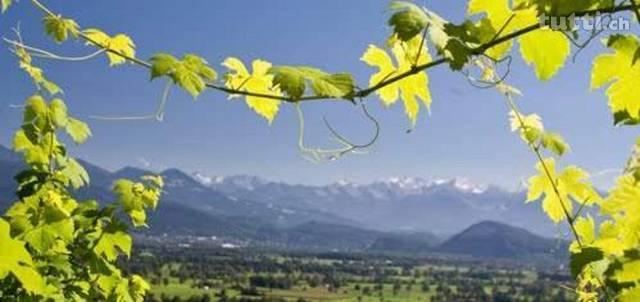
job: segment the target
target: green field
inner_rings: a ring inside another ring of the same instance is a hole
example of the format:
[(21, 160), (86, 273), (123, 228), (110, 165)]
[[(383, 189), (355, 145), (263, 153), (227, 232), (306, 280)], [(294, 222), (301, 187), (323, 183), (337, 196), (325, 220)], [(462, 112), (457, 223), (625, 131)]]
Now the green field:
[(228, 251), (201, 249), (152, 251), (153, 256), (144, 258), (134, 265), (152, 284), (150, 301), (335, 301), (355, 302), (366, 301), (375, 302), (428, 301), (568, 301), (572, 299), (570, 278), (566, 273), (524, 266), (515, 263), (468, 261), (453, 259), (400, 257), (396, 256), (298, 253), (289, 255), (245, 250)]

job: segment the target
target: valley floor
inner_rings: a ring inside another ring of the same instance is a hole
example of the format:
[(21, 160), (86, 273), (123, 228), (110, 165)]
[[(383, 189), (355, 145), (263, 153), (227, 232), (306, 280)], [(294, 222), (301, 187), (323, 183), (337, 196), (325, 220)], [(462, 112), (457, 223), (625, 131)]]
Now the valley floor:
[(343, 301), (347, 302), (378, 301), (398, 302), (405, 301), (569, 301), (573, 298), (570, 277), (563, 271), (551, 271), (547, 269), (538, 269), (522, 264), (498, 261), (477, 261), (450, 258), (391, 256), (343, 253), (281, 252), (240, 249), (165, 247), (139, 247), (133, 262), (127, 264), (128, 270), (142, 274), (152, 283), (152, 292), (147, 301)]

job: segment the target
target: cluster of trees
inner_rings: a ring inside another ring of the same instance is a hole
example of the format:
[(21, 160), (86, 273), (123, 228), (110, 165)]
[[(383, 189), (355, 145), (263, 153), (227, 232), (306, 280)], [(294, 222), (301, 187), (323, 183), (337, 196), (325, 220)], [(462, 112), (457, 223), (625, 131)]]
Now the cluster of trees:
[[(562, 300), (572, 297), (571, 293), (558, 290), (560, 286), (572, 286), (569, 274), (542, 271), (536, 272), (506, 263), (500, 265), (489, 262), (462, 262), (452, 259), (430, 259), (394, 256), (372, 255), (368, 257), (345, 257), (341, 254), (325, 255), (299, 252), (286, 257), (265, 251), (238, 250), (232, 251), (215, 248), (172, 249), (164, 247), (141, 247), (142, 253), (154, 255), (145, 257), (133, 257), (133, 261), (126, 263), (126, 271), (146, 276), (153, 284), (166, 285), (172, 282), (188, 282), (196, 290), (209, 292), (214, 301), (241, 301), (245, 299), (261, 300), (267, 298), (272, 290), (288, 290), (303, 291), (320, 288), (330, 293), (383, 300), (392, 296), (411, 295), (421, 292), (430, 295), (436, 301), (490, 301), (504, 299), (541, 299), (552, 296)], [(227, 292), (240, 292), (239, 297), (229, 297)], [(199, 293), (190, 298), (195, 299), (201, 298)]]

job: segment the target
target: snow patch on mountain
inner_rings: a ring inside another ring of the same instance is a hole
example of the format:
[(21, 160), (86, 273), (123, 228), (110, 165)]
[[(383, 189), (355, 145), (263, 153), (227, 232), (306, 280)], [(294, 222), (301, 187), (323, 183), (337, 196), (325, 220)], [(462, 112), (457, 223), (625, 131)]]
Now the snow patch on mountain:
[[(473, 182), (467, 178), (459, 177), (448, 179), (440, 178), (428, 179), (417, 177), (392, 177), (365, 184), (356, 183), (343, 179), (331, 184), (322, 186), (314, 186), (298, 185), (298, 187), (311, 190), (317, 197), (327, 197), (333, 195), (344, 195), (356, 198), (360, 198), (367, 197), (378, 200), (386, 200), (392, 197), (398, 197), (423, 194), (437, 190), (446, 189), (472, 194), (482, 194), (486, 192), (489, 187), (485, 185), (480, 185)], [(241, 175), (235, 176), (210, 176), (200, 173), (194, 173), (193, 176), (197, 181), (204, 185), (223, 192), (230, 193), (236, 193), (242, 191), (253, 191), (270, 186), (276, 188), (280, 186), (294, 186), (282, 183), (273, 182), (254, 176)]]

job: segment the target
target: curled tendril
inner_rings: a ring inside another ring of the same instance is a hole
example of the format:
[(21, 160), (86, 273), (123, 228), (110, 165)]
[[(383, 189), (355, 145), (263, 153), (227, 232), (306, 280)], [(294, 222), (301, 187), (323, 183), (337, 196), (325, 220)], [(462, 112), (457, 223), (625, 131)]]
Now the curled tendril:
[(31, 56), (46, 59), (66, 61), (77, 62), (89, 60), (98, 56), (106, 51), (105, 49), (101, 49), (87, 55), (74, 57), (70, 56), (62, 56), (46, 50), (25, 44), (20, 31), (20, 26), (19, 24), (14, 28), (12, 29), (16, 36), (15, 40), (3, 37), (4, 42), (12, 46), (9, 50), (14, 54), (18, 55), (18, 51), (23, 51), (27, 53)]
[[(598, 29), (595, 25), (584, 42), (579, 42), (577, 38), (564, 31), (560, 31), (577, 49), (572, 58), (572, 62), (575, 63), (577, 59), (577, 57), (581, 54), (584, 49), (590, 45), (592, 41), (604, 32), (605, 32), (605, 28)], [(602, 17), (611, 20), (611, 16), (612, 15), (608, 14)]]
[[(48, 51), (31, 46), (27, 45), (20, 41), (13, 40), (3, 37), (3, 40), (7, 43), (17, 48), (23, 49), (28, 52), (31, 56), (40, 58), (56, 60), (77, 62), (89, 60), (98, 56), (105, 52), (105, 49), (101, 49), (87, 55), (74, 57), (58, 55)], [(16, 50), (10, 49), (11, 53), (16, 53)]]
[[(572, 62), (575, 63), (578, 57), (586, 47), (590, 45), (590, 43), (607, 30), (604, 28), (598, 28), (595, 24), (593, 28), (590, 32), (588, 37), (583, 42), (579, 42), (577, 38), (564, 31), (559, 31), (564, 35), (568, 38), (568, 39), (577, 49), (572, 58)], [(608, 24), (612, 19), (612, 13), (608, 13), (598, 17), (602, 18), (600, 22), (602, 24)], [(622, 1), (613, 8), (615, 9), (624, 6), (627, 1)], [(587, 18), (590, 16), (588, 15), (583, 18)]]
[(163, 90), (163, 92), (158, 107), (154, 113), (146, 115), (136, 116), (90, 116), (90, 118), (99, 120), (114, 121), (124, 121), (147, 120), (154, 120), (158, 122), (162, 122), (164, 120), (165, 108), (169, 98), (172, 84), (169, 80)]
[(352, 142), (343, 135), (338, 132), (328, 121), (326, 117), (323, 117), (323, 121), (333, 137), (333, 140), (342, 145), (342, 148), (328, 149), (316, 148), (312, 148), (305, 145), (304, 136), (305, 131), (304, 114), (299, 104), (296, 104), (296, 108), (299, 124), (299, 133), (298, 146), (304, 157), (308, 160), (315, 163), (336, 160), (348, 154), (361, 154), (366, 153), (366, 150), (375, 144), (379, 137), (380, 133), (380, 125), (377, 119), (370, 114), (365, 104), (361, 102), (360, 106), (365, 117), (372, 122), (375, 128), (375, 132), (371, 140), (363, 144), (357, 144)]

